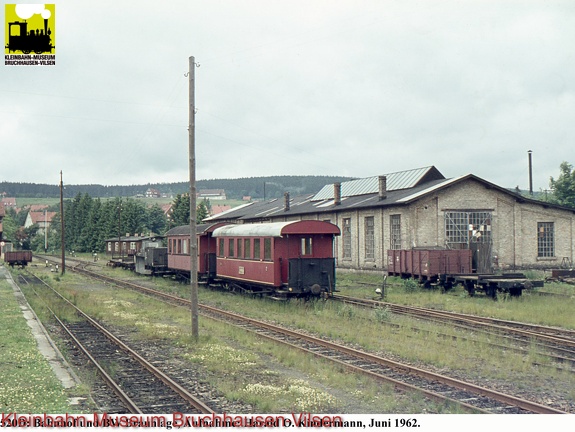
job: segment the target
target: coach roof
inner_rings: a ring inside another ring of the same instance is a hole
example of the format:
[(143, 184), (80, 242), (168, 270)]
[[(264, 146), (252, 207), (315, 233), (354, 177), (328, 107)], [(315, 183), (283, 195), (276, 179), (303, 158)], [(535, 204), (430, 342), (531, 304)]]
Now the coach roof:
[(213, 233), (213, 237), (281, 237), (292, 234), (325, 234), (340, 235), (340, 231), (337, 226), (328, 222), (313, 220), (294, 221), (250, 224), (226, 225), (216, 229)]

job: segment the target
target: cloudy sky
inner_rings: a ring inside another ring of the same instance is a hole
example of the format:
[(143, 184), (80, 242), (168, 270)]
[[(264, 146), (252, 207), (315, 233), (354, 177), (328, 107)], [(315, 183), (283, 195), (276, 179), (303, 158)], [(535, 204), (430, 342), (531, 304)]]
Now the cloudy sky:
[(364, 177), (434, 165), (447, 177), (471, 173), (502, 186), (528, 188), (528, 150), (533, 150), (534, 190), (549, 188), (549, 176), (557, 177), (561, 161), (575, 162), (575, 1), (444, 0), (166, 0), (161, 2), (60, 0), (55, 3), (56, 67), (0, 66), (0, 181), (58, 184), (61, 169), (66, 184), (135, 184), (188, 180), (188, 57), (195, 56), (196, 154), (197, 179), (232, 178), (274, 175), (337, 175)]

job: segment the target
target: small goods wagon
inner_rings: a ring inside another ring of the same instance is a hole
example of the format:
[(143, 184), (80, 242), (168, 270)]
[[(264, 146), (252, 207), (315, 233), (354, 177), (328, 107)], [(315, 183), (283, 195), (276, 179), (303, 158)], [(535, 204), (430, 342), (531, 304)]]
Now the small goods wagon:
[(17, 266), (27, 266), (28, 263), (32, 261), (32, 251), (28, 250), (23, 250), (19, 251), (9, 251), (5, 252), (4, 257), (4, 261), (12, 267)]
[(388, 274), (394, 276), (411, 277), (416, 278), (427, 284), (437, 282), (439, 275), (452, 274), (465, 274), (472, 273), (472, 251), (468, 249), (449, 250), (435, 249), (411, 249), (407, 250), (388, 250)]
[(440, 285), (445, 289), (449, 289), (457, 284), (461, 284), (471, 296), (478, 291), (482, 291), (490, 297), (496, 298), (498, 292), (508, 293), (513, 296), (521, 295), (523, 289), (543, 286), (543, 281), (530, 281), (523, 273), (505, 273), (497, 276), (492, 273), (478, 273), (477, 269), (473, 267), (473, 251), (469, 249), (411, 249), (407, 250), (388, 250), (388, 274), (392, 276), (399, 276), (403, 278), (414, 278), (428, 287), (434, 284)]

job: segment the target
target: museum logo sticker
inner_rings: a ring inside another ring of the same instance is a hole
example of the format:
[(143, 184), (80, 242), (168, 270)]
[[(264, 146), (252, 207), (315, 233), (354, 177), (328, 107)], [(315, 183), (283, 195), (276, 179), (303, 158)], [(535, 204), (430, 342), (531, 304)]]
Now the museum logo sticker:
[(55, 4), (5, 4), (5, 65), (22, 66), (52, 66), (56, 64), (55, 32)]

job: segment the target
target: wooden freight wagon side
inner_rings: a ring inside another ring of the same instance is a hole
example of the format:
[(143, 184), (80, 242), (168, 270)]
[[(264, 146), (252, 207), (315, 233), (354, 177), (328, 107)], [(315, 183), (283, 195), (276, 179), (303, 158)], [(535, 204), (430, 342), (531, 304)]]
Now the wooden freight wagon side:
[(23, 251), (11, 251), (5, 252), (4, 257), (4, 261), (12, 267), (17, 266), (25, 266), (32, 261), (32, 251), (28, 250)]
[(406, 278), (412, 277), (424, 281), (434, 282), (438, 280), (439, 275), (452, 274), (469, 274), (473, 272), (472, 265), (472, 251), (467, 249), (456, 250), (426, 249), (410, 249), (408, 250), (388, 250), (388, 274), (394, 276), (400, 276)]

